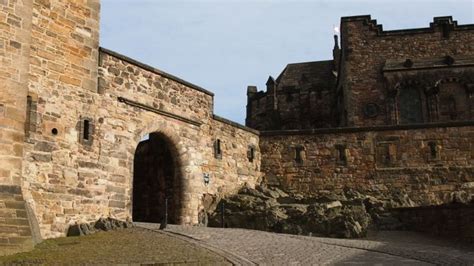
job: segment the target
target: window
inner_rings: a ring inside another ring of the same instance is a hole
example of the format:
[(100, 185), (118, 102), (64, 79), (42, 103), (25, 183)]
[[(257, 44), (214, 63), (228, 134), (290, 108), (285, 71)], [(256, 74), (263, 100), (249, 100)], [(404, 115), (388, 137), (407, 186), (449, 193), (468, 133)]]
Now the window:
[(296, 163), (303, 163), (305, 157), (305, 153), (304, 148), (303, 146), (296, 146), (295, 149), (295, 154), (294, 159)]
[(216, 159), (222, 159), (221, 141), (220, 139), (216, 139), (214, 143), (214, 155)]
[(430, 141), (428, 142), (429, 152), (429, 159), (432, 160), (438, 160), (440, 157), (439, 151), (439, 147), (436, 142), (437, 141)]
[(89, 140), (90, 136), (89, 137), (90, 131), (90, 121), (88, 120), (84, 120), (83, 132), (83, 136), (84, 140)]
[(346, 150), (346, 146), (344, 145), (339, 144), (335, 146), (335, 147), (337, 151), (337, 163), (342, 164), (346, 164), (347, 162)]
[(422, 103), (421, 96), (419, 90), (415, 88), (405, 87), (400, 89), (399, 99), (400, 105), (400, 120), (401, 124), (414, 124), (423, 122)]
[(381, 143), (377, 143), (377, 151), (376, 158), (377, 166), (382, 167), (388, 167), (395, 166), (397, 162), (397, 143), (393, 142), (379, 142)]
[(249, 162), (253, 162), (253, 161), (255, 157), (255, 148), (253, 146), (249, 146), (247, 153), (247, 157), (249, 161)]
[(80, 143), (84, 145), (91, 146), (93, 142), (93, 138), (94, 126), (91, 118), (82, 118), (80, 122), (79, 131), (80, 139)]

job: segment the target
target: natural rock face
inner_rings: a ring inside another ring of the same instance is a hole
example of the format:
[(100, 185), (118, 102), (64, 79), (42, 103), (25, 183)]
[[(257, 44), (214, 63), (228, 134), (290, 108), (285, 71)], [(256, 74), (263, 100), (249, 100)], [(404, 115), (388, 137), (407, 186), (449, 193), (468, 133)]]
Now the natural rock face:
[(368, 196), (364, 196), (356, 192), (350, 191), (340, 195), (334, 194), (323, 195), (318, 197), (305, 197), (299, 194), (288, 194), (277, 188), (267, 188), (264, 184), (254, 189), (245, 186), (238, 194), (222, 199), (217, 207), (216, 211), (210, 210), (209, 226), (221, 227), (222, 205), (224, 203), (224, 227), (237, 227), (283, 233), (350, 238), (365, 237), (368, 227), (379, 221), (392, 225), (400, 222), (386, 220), (385, 210), (390, 204)]
[(133, 226), (131, 222), (127, 222), (118, 220), (111, 218), (101, 218), (97, 221), (92, 223), (85, 223), (72, 225), (68, 228), (67, 236), (81, 236), (86, 235), (93, 234), (100, 231), (108, 231), (126, 228), (129, 228)]

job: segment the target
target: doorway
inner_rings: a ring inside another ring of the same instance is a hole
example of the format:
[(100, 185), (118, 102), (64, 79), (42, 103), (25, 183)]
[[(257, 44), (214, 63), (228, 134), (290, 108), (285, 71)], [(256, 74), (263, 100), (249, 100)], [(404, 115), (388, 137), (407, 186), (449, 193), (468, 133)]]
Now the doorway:
[(133, 188), (133, 202), (132, 215), (133, 221), (140, 222), (161, 223), (164, 218), (166, 210), (168, 211), (168, 223), (179, 223), (180, 210), (181, 192), (179, 181), (179, 170), (176, 150), (170, 139), (160, 133), (151, 133), (148, 138), (143, 139), (137, 146), (134, 159)]

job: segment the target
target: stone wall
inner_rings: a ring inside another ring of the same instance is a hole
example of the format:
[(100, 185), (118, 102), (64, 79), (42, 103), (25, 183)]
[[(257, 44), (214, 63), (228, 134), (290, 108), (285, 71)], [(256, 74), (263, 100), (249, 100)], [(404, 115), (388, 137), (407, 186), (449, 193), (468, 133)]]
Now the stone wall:
[(458, 204), (450, 204), (439, 206), (434, 206), (411, 208), (401, 208), (392, 210), (393, 215), (397, 217), (404, 225), (406, 229), (417, 231), (440, 237), (445, 237), (455, 240), (459, 240), (474, 243), (474, 225), (472, 222), (474, 219), (474, 206), (471, 204)]
[(406, 194), (417, 205), (432, 205), (451, 202), (456, 197), (472, 198), (474, 193), (474, 168), (473, 139), (474, 129), (472, 123), (453, 125), (445, 124), (430, 128), (397, 127), (367, 128), (352, 128), (328, 130), (261, 132), (262, 170), (265, 174), (264, 179), (271, 184), (280, 186), (286, 190), (311, 195), (326, 193), (339, 193), (349, 188), (387, 200)]
[(31, 38), (32, 0), (25, 1), (0, 1), (0, 91), (0, 255), (30, 247), (32, 245), (31, 232), (26, 212), (26, 206), (21, 191), (22, 177), (24, 128), (26, 113), (26, 101), (28, 86), (28, 75)]
[[(39, 93), (36, 111), (36, 132), (31, 133), (30, 148), (25, 156), (27, 162), (24, 171), (26, 182), (25, 188), (30, 198), (40, 226), (42, 236), (46, 238), (64, 236), (69, 225), (78, 222), (90, 222), (102, 217), (111, 217), (124, 220), (132, 220), (134, 157), (139, 141), (146, 135), (155, 132), (166, 136), (178, 165), (175, 178), (179, 178), (180, 190), (179, 207), (176, 222), (190, 224), (197, 223), (202, 197), (205, 193), (223, 194), (235, 191), (246, 182), (254, 186), (259, 176), (259, 162), (258, 135), (252, 130), (213, 115), (213, 97), (212, 93), (178, 78), (110, 51), (102, 49), (100, 53), (98, 88), (94, 91), (84, 90), (47, 94)], [(213, 149), (217, 138), (221, 141), (221, 156), (217, 159)], [(255, 159), (252, 163), (247, 160), (247, 152), (250, 146), (254, 147)], [(58, 130), (57, 135), (52, 134), (52, 127)], [(204, 174), (209, 178), (209, 184), (205, 183)], [(48, 121), (45, 117), (51, 117), (53, 121)]]
[(97, 86), (99, 19), (99, 0), (83, 1), (63, 1), (33, 0), (31, 39), (31, 49), (29, 61), (28, 97), (24, 96), (23, 102), (27, 105), (23, 109), (28, 121), (25, 125), (25, 151), (23, 156), (22, 183), (23, 193), (27, 202), (31, 207), (38, 222), (42, 237), (51, 237), (63, 235), (70, 215), (88, 208), (88, 204), (76, 199), (81, 195), (94, 195), (94, 190), (87, 191), (82, 187), (77, 187), (82, 177), (78, 175), (81, 168), (90, 163), (86, 158), (91, 157), (90, 150), (79, 144), (77, 123), (80, 117), (86, 117), (97, 112)]
[(322, 61), (288, 64), (276, 80), (271, 77), (268, 79), (266, 91), (258, 91), (255, 86), (249, 86), (247, 90), (247, 103), (246, 126), (260, 130), (278, 130), (299, 129), (322, 128), (332, 127), (336, 124), (332, 117), (334, 101), (335, 97), (334, 92), (336, 78), (335, 71), (335, 60)]
[[(459, 75), (450, 72), (456, 70), (448, 67), (461, 58), (471, 58), (474, 53), (474, 48), (471, 44), (474, 37), (474, 25), (459, 25), (449, 17), (439, 17), (434, 19), (429, 28), (387, 31), (383, 31), (382, 26), (368, 16), (356, 16), (354, 17), (342, 17), (341, 22), (342, 68), (344, 72), (340, 77), (339, 84), (343, 91), (339, 97), (345, 97), (345, 110), (340, 109), (340, 115), (344, 121), (344, 111), (347, 112), (347, 120), (345, 126), (366, 126), (396, 124), (400, 122), (393, 118), (389, 106), (391, 98), (389, 91), (397, 84), (392, 84), (384, 77), (383, 68), (391, 60), (403, 60), (410, 59), (414, 65), (406, 64), (405, 70), (417, 69), (417, 64), (431, 58), (441, 58), (440, 62), (419, 68), (425, 70), (409, 74), (411, 78), (422, 83), (428, 74), (433, 76), (432, 84), (422, 85), (420, 89), (421, 99), (425, 93), (429, 95), (429, 86), (435, 87), (436, 82), (442, 79), (448, 79)], [(377, 105), (380, 110), (378, 115), (373, 116), (363, 113), (368, 103)], [(473, 92), (458, 91), (455, 95), (463, 95), (464, 99), (469, 99), (467, 95)], [(457, 58), (453, 61), (444, 63), (442, 58), (446, 56)], [(401, 84), (410, 87), (418, 87), (418, 83), (414, 82), (410, 84)], [(424, 112), (428, 111), (427, 103), (422, 103)], [(432, 122), (425, 114), (423, 122)], [(449, 73), (442, 72), (443, 64)], [(463, 87), (465, 81), (460, 81)]]

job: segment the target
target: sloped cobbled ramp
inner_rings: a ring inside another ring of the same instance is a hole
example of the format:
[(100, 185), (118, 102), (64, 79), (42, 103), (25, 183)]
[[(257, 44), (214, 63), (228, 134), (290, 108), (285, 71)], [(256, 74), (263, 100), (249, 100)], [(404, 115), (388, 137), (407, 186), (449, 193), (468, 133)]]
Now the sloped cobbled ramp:
[[(310, 265), (333, 264), (339, 265), (350, 264), (372, 265), (376, 264), (395, 265), (474, 265), (474, 250), (467, 247), (454, 247), (445, 245), (441, 242), (437, 242), (413, 233), (401, 232), (385, 232), (375, 240), (359, 240), (337, 239), (280, 234), (243, 229), (217, 228), (168, 225), (165, 233), (181, 238), (186, 239), (226, 257), (230, 261), (238, 265)], [(158, 230), (159, 224), (136, 223), (137, 226), (153, 230)]]

